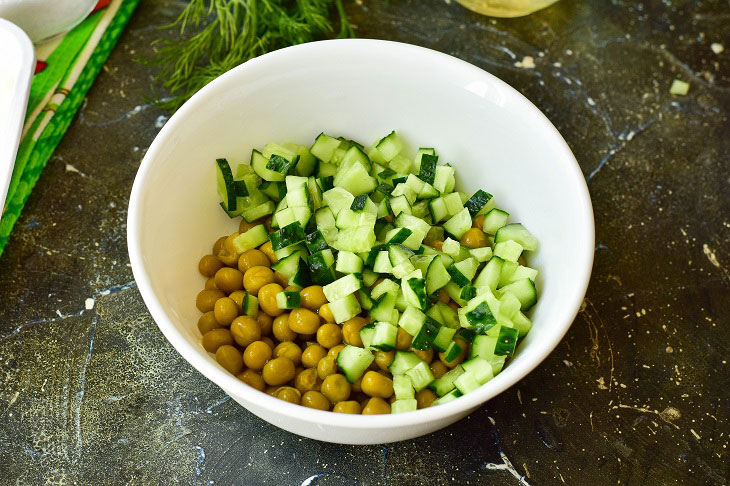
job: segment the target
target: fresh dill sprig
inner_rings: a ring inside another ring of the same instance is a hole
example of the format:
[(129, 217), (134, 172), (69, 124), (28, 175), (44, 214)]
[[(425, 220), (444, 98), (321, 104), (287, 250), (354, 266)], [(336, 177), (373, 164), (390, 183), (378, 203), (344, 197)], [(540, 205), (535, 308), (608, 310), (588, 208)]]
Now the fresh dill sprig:
[(181, 40), (158, 40), (161, 46), (154, 58), (148, 60), (150, 64), (160, 65), (161, 69), (156, 78), (157, 82), (170, 93), (171, 97), (155, 101), (162, 108), (174, 111), (206, 84), (227, 71), (259, 55), (285, 47), (312, 41), (334, 34), (333, 21), (329, 19), (332, 5), (336, 7), (340, 28), (337, 37), (353, 37), (354, 33), (349, 23), (341, 0), (191, 0), (178, 19), (166, 28), (179, 28)]

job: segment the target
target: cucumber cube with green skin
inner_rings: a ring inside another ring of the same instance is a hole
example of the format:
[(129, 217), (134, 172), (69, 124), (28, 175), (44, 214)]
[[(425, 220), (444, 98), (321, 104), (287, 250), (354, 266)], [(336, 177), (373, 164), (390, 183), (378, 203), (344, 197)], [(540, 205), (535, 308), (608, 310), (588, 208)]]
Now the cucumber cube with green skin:
[(407, 306), (404, 311), (399, 320), (398, 325), (411, 335), (415, 337), (418, 334), (426, 319), (426, 315), (415, 307), (411, 306)]
[(425, 388), (434, 381), (434, 376), (429, 367), (426, 363), (422, 361), (405, 373), (410, 379), (416, 392), (418, 392)]
[(516, 262), (522, 253), (523, 247), (518, 243), (512, 240), (507, 240), (495, 244), (494, 255), (503, 259), (507, 261), (511, 261)]
[(272, 249), (275, 251), (300, 242), (304, 240), (306, 235), (300, 223), (298, 221), (289, 224), (270, 234), (269, 238), (272, 244)]
[(308, 252), (311, 254), (328, 248), (328, 246), (321, 231), (318, 229), (313, 232), (305, 236), (305, 243), (307, 247)]
[(288, 160), (280, 155), (274, 154), (270, 158), (266, 165), (266, 168), (279, 173), (285, 175), (296, 166), (299, 159), (299, 155), (295, 155), (292, 160)]
[(400, 286), (392, 280), (388, 279), (385, 279), (372, 289), (371, 294), (372, 299), (379, 299), (382, 295), (387, 294), (391, 294), (395, 296), (400, 290)]
[(316, 139), (310, 150), (312, 154), (322, 161), (326, 163), (330, 162), (335, 150), (340, 146), (340, 140), (321, 133)]
[(502, 326), (495, 346), (494, 354), (498, 356), (509, 355), (513, 355), (515, 351), (519, 333), (517, 329)]
[(404, 375), (409, 370), (423, 362), (413, 351), (402, 351), (396, 351), (395, 356), (392, 362), (388, 367), (389, 370), (394, 377)]
[(334, 282), (323, 287), (323, 292), (328, 301), (331, 302), (338, 300), (352, 294), (360, 288), (361, 288), (362, 284), (361, 280), (354, 275), (356, 274), (349, 274), (342, 277)]
[(438, 334), (441, 327), (440, 324), (427, 315), (426, 318), (418, 333), (414, 338), (411, 345), (413, 349), (425, 351), (431, 348), (434, 340)]
[(472, 218), (476, 217), (481, 210), (492, 199), (492, 195), (480, 189), (467, 201), (464, 205), (469, 211)]
[(217, 186), (220, 197), (223, 199), (224, 207), (227, 211), (236, 211), (237, 207), (237, 192), (232, 172), (229, 164), (227, 160), (223, 158), (218, 158), (216, 162)]
[(403, 143), (394, 130), (391, 133), (381, 139), (375, 146), (378, 152), (382, 157), (384, 161), (390, 161), (403, 150)]
[(506, 241), (513, 241), (519, 244), (524, 250), (531, 251), (537, 250), (538, 246), (538, 241), (521, 223), (514, 223), (505, 225), (498, 229), (495, 235), (495, 243), (499, 244)]
[(335, 319), (336, 323), (340, 324), (358, 315), (361, 311), (361, 307), (354, 293), (353, 293), (335, 301), (330, 301), (329, 305)]
[(531, 308), (537, 302), (537, 294), (534, 282), (528, 278), (525, 278), (511, 283), (501, 288), (496, 292), (501, 293), (511, 293), (518, 298), (521, 304), (521, 310), (525, 311)]
[(456, 365), (455, 367), (439, 378), (433, 381), (428, 387), (440, 397), (443, 397), (454, 389), (454, 381), (460, 376), (466, 372), (461, 365)]
[(461, 346), (457, 341), (452, 341), (449, 346), (444, 353), (444, 359), (447, 363), (451, 363), (459, 357), (463, 351)]
[(415, 397), (415, 391), (409, 377), (405, 374), (401, 375), (393, 375), (393, 383), (394, 393), (397, 400), (402, 400), (411, 399)]
[(494, 208), (488, 212), (484, 218), (483, 229), (485, 233), (493, 235), (502, 227), (506, 225), (509, 217), (509, 213), (496, 208)]
[(349, 345), (346, 345), (338, 354), (336, 362), (338, 369), (343, 372), (348, 382), (354, 383), (359, 379), (374, 360), (374, 356), (369, 350)]
[(268, 241), (268, 234), (264, 225), (260, 224), (253, 227), (233, 239), (233, 245), (238, 253), (242, 253), (251, 249), (256, 248)]
[(285, 291), (276, 294), (276, 301), (278, 309), (294, 309), (300, 306), (300, 292), (291, 292)]
[(343, 208), (348, 208), (352, 205), (355, 196), (345, 189), (339, 187), (335, 187), (323, 193), (323, 198), (330, 209), (335, 218)]
[(361, 329), (359, 333), (361, 340), (363, 344), (363, 348), (370, 349), (374, 338), (375, 332), (375, 324), (368, 324)]
[(244, 315), (250, 316), (254, 318), (257, 318), (259, 310), (258, 301), (257, 297), (247, 291), (246, 290), (244, 297), (242, 301), (242, 311)]
[(401, 289), (406, 300), (410, 304), (421, 310), (425, 310), (429, 307), (429, 302), (426, 290), (425, 279), (421, 278), (409, 278), (411, 279), (402, 278)]
[(479, 295), (467, 302), (466, 306), (463, 307), (458, 310), (459, 319), (462, 326), (469, 329), (473, 329), (478, 333), (483, 333), (495, 326), (497, 323), (497, 316), (499, 312), (499, 302), (494, 295), (490, 292)]
[(366, 168), (361, 163), (355, 163), (348, 167), (343, 167), (335, 176), (334, 185), (348, 191), (354, 196), (370, 193), (377, 187), (377, 183), (376, 179), (370, 176)]
[(421, 157), (421, 161), (419, 171), (418, 178), (425, 182), (429, 184), (433, 184), (435, 177), (435, 172), (438, 160), (438, 156), (423, 153)]
[(456, 240), (460, 240), (463, 235), (472, 227), (472, 220), (468, 209), (465, 208), (445, 222), (443, 226), (445, 231), (452, 235)]

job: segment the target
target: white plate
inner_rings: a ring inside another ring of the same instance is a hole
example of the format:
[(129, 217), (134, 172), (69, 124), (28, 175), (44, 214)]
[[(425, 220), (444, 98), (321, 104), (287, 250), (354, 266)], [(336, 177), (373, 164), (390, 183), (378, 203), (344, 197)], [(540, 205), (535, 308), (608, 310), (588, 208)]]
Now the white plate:
[(35, 62), (35, 57), (32, 43), (25, 33), (13, 23), (0, 18), (0, 208), (4, 207), (5, 199), (12, 174), (18, 147), (20, 140)]

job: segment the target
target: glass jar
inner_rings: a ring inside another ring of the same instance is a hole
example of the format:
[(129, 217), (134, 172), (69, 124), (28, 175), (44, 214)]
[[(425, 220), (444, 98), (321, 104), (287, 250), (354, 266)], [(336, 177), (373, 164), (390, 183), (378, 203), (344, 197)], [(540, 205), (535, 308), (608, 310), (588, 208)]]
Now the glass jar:
[(490, 16), (499, 17), (517, 17), (527, 15), (552, 4), (559, 0), (456, 0), (463, 6), (475, 12)]

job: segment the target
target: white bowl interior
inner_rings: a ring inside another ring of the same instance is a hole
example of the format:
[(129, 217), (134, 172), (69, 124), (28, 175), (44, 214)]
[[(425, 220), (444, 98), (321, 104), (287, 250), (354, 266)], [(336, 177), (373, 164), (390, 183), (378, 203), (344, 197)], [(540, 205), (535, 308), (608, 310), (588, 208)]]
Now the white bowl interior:
[[(285, 416), (313, 422), (332, 422), (319, 412), (298, 408), (257, 393), (228, 375), (199, 344), (195, 298), (205, 281), (196, 270), (197, 260), (209, 250), (217, 237), (235, 231), (238, 226), (219, 209), (214, 183), (214, 158), (225, 157), (232, 163), (248, 162), (252, 148), (260, 148), (268, 141), (290, 141), (309, 145), (320, 132), (352, 138), (367, 144), (394, 129), (410, 144), (410, 153), (420, 146), (435, 147), (441, 160), (457, 167), (457, 187), (469, 193), (481, 188), (493, 194), (499, 206), (510, 213), (512, 222), (522, 222), (540, 241), (540, 247), (529, 263), (540, 271), (538, 286), (541, 299), (531, 314), (535, 324), (513, 360), (500, 375), (479, 390), (447, 405), (410, 414), (406, 424), (458, 416), (513, 384), (532, 369), (554, 348), (574, 318), (588, 282), (593, 256), (593, 219), (585, 182), (565, 142), (544, 116), (515, 90), (483, 71), (441, 53), (402, 44), (362, 40), (321, 42), (287, 49), (256, 59), (214, 81), (170, 119), (148, 151), (137, 178), (130, 203), (129, 245), (134, 271), (146, 303), (166, 336), (197, 368), (245, 405), (262, 404)], [(357, 417), (355, 428), (368, 424), (395, 425), (391, 417)]]

